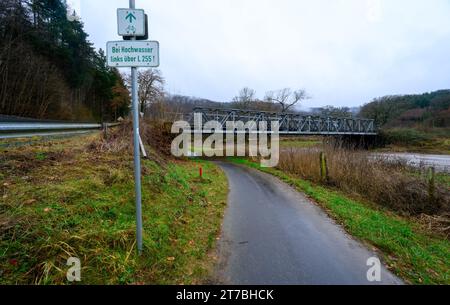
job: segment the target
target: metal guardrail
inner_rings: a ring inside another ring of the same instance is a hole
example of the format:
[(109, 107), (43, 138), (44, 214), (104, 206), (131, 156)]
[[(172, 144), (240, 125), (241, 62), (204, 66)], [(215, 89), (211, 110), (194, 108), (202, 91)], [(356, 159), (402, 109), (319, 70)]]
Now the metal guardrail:
[(49, 136), (62, 135), (81, 134), (90, 132), (94, 130), (99, 130), (105, 128), (113, 127), (118, 125), (118, 123), (99, 124), (95, 123), (58, 123), (36, 122), (0, 122), (0, 139), (23, 138), (38, 136)]

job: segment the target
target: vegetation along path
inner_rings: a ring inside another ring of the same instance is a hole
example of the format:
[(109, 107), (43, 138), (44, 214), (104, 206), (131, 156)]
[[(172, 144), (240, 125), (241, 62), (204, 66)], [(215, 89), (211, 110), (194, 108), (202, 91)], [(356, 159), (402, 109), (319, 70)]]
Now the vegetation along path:
[[(207, 161), (169, 161), (159, 158), (156, 152), (148, 145), (149, 159), (142, 163), (144, 244), (142, 257), (136, 256), (135, 233), (135, 214), (133, 172), (129, 137), (119, 137), (120, 128), (106, 141), (95, 135), (43, 142), (18, 147), (0, 148), (0, 284), (70, 284), (66, 278), (68, 257), (78, 257), (81, 261), (81, 284), (197, 284), (207, 280), (212, 269), (213, 258), (209, 253), (218, 237), (227, 195), (227, 180), (220, 168)], [(204, 178), (199, 180), (198, 171), (200, 165), (204, 170)], [(124, 129), (123, 134), (130, 134), (129, 129)]]

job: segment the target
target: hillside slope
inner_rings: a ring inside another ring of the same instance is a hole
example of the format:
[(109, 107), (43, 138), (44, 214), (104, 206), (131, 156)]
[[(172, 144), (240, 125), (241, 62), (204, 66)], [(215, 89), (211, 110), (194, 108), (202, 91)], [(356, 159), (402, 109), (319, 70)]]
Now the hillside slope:
[(396, 146), (390, 149), (435, 153), (441, 153), (450, 154), (450, 90), (441, 90), (433, 92), (416, 95), (407, 95), (387, 96), (376, 99), (362, 107), (360, 116), (375, 119), (382, 132), (385, 141), (389, 144)]
[(417, 95), (407, 95), (387, 96), (376, 99), (362, 107), (361, 112), (361, 116), (369, 118), (375, 119), (381, 127), (390, 128), (420, 128), (424, 129), (445, 128), (450, 128), (450, 90), (441, 90), (439, 91)]

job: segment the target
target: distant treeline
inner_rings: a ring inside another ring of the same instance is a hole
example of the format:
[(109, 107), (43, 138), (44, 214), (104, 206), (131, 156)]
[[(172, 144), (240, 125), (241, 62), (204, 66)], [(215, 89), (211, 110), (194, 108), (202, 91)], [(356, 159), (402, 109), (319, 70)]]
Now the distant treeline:
[(130, 101), (129, 93), (118, 71), (107, 67), (104, 51), (97, 52), (89, 41), (80, 21), (67, 19), (67, 6), (65, 1), (57, 0), (0, 0), (0, 114), (39, 118), (70, 120), (89, 120), (102, 121), (113, 120), (127, 113)]
[(378, 98), (362, 107), (360, 115), (363, 117), (372, 118), (381, 126), (387, 128), (392, 128), (396, 127), (405, 128), (450, 128), (450, 90), (441, 90), (439, 91), (417, 95), (407, 95), (387, 96)]
[(202, 98), (192, 97), (180, 95), (166, 95), (165, 101), (170, 107), (174, 111), (181, 113), (188, 113), (192, 112), (194, 108), (198, 107), (203, 108), (232, 109), (254, 110), (257, 111), (266, 111), (281, 112), (281, 107), (277, 104), (264, 101), (251, 97), (247, 97), (237, 96), (230, 102), (219, 102), (206, 99)]
[[(258, 111), (275, 112), (282, 113), (282, 106), (276, 103), (265, 100), (254, 99), (247, 102), (242, 102), (237, 96), (230, 102), (218, 102), (200, 98), (178, 95), (167, 95), (165, 98), (165, 102), (170, 111), (178, 113), (191, 113), (195, 107), (207, 108), (228, 109), (238, 109)], [(353, 117), (359, 112), (359, 108), (326, 106), (324, 107), (313, 108), (308, 111), (301, 111), (297, 109), (293, 109), (288, 112), (295, 113), (307, 115), (329, 117)]]

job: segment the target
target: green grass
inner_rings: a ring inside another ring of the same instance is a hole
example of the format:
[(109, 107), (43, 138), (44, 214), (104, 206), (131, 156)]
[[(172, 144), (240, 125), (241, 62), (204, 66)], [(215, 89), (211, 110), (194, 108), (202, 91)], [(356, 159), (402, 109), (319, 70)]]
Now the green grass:
[(294, 138), (290, 139), (290, 138), (285, 139), (281, 139), (280, 144), (280, 148), (308, 148), (322, 145), (323, 141), (319, 138), (310, 137), (305, 137), (303, 138)]
[(450, 175), (446, 173), (437, 173), (436, 176), (436, 180), (437, 182), (447, 186), (449, 189), (450, 187)]
[(274, 168), (263, 168), (257, 163), (242, 158), (229, 158), (232, 162), (251, 167), (276, 176), (307, 195), (318, 203), (352, 235), (365, 242), (380, 249), (389, 268), (409, 283), (418, 284), (450, 284), (450, 242), (440, 237), (429, 234), (412, 221), (398, 216), (388, 211), (374, 208), (371, 204), (357, 201), (349, 198), (340, 192), (315, 185), (309, 182), (287, 174)]
[[(70, 140), (49, 146), (37, 146), (1, 151), (0, 204), (0, 284), (69, 284), (66, 279), (67, 259), (72, 256), (80, 258), (82, 266), (82, 284), (129, 284), (138, 283), (161, 284), (186, 284), (201, 283), (207, 280), (214, 260), (210, 253), (219, 234), (228, 189), (226, 177), (220, 169), (213, 164), (205, 161), (182, 161), (161, 165), (149, 160), (143, 161), (143, 205), (144, 251), (141, 257), (136, 256), (134, 190), (132, 160), (128, 155), (107, 153), (99, 154), (84, 150), (83, 145)], [(204, 168), (204, 180), (198, 177), (199, 166)]]

